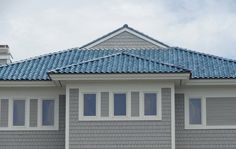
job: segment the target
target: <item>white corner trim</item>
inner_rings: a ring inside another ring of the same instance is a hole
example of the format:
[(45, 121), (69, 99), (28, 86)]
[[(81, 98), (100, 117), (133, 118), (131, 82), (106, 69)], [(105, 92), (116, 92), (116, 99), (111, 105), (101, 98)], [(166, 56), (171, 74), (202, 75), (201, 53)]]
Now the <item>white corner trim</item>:
[(69, 111), (70, 105), (68, 104), (70, 104), (69, 100), (70, 94), (69, 89), (66, 85), (66, 111), (65, 124), (65, 128), (66, 126), (65, 131), (65, 149), (69, 149), (69, 116), (70, 114), (69, 113), (70, 109)]
[(0, 81), (0, 87), (48, 87), (57, 86), (53, 83), (55, 82), (49, 81)]
[(171, 148), (173, 149), (177, 148), (175, 146), (175, 138), (176, 140), (175, 135), (175, 88), (173, 87), (171, 87)]
[(177, 73), (171, 74), (168, 73), (164, 74), (50, 74), (50, 77), (54, 80), (181, 80), (179, 79), (184, 80), (189, 79), (190, 74), (188, 73)]
[(136, 32), (135, 32), (132, 30), (128, 28), (124, 28), (112, 34), (110, 34), (110, 35), (103, 38), (99, 40), (84, 47), (85, 48), (91, 48), (111, 38), (121, 33), (126, 32), (127, 32), (136, 36), (148, 42), (158, 46), (162, 48), (167, 48), (167, 47), (163, 45), (158, 42), (156, 42), (156, 41), (146, 37)]
[[(219, 125), (211, 126), (207, 125), (206, 114), (206, 103), (207, 97), (219, 97), (217, 96), (193, 96), (185, 95), (184, 104), (184, 114), (185, 120), (184, 120), (185, 125), (185, 129), (236, 129), (236, 125)], [(200, 98), (201, 100), (202, 106), (201, 108), (202, 124), (193, 125), (189, 124), (189, 99), (192, 98)], [(233, 97), (231, 96), (225, 96), (228, 97)], [(222, 97), (224, 97), (223, 95)]]

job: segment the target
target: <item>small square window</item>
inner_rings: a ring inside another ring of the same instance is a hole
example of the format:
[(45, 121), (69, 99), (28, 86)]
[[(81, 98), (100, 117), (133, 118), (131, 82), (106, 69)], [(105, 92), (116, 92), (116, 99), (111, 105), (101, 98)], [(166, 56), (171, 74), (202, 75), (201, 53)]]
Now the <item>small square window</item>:
[(25, 124), (25, 100), (14, 100), (13, 103), (13, 125), (16, 126), (24, 126)]
[(43, 100), (42, 105), (42, 125), (47, 126), (55, 125), (54, 124), (54, 100)]
[(96, 116), (96, 94), (84, 94), (84, 116)]
[(144, 96), (144, 111), (145, 109), (144, 114), (145, 115), (157, 115), (157, 94), (155, 93), (145, 93)]
[(125, 116), (126, 114), (126, 94), (122, 93), (118, 93), (114, 94), (114, 115), (117, 116)]

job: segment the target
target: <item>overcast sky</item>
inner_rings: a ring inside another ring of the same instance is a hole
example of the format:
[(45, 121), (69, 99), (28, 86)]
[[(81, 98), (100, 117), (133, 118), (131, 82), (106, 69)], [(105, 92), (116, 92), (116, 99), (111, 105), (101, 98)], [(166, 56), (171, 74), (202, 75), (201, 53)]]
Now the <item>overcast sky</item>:
[(160, 0), (77, 0), (66, 0), (62, 1), (58, 0), (0, 0), (0, 44), (7, 44), (11, 47), (11, 52), (15, 60), (27, 58), (55, 51), (81, 46), (125, 24), (165, 43), (171, 46), (176, 46), (212, 54), (229, 58), (236, 59), (236, 0)]

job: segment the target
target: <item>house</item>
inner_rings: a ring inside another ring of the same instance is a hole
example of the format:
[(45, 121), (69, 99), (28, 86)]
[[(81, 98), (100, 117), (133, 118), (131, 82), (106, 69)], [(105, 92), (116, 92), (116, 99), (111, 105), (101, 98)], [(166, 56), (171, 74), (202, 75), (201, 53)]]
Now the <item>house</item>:
[(79, 48), (75, 48), (39, 56), (16, 62), (0, 65), (0, 149), (236, 149), (236, 61), (216, 56), (176, 47), (171, 47), (136, 30), (125, 24), (120, 28)]

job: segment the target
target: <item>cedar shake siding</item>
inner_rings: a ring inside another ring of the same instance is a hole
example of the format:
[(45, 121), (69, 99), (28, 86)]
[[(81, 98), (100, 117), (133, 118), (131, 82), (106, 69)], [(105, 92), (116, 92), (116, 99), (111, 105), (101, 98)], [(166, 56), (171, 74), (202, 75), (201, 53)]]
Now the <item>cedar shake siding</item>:
[[(80, 148), (87, 149), (140, 149), (158, 149), (156, 148), (165, 149), (171, 149), (171, 88), (161, 88), (162, 96), (162, 120), (158, 121), (95, 121), (78, 121), (78, 107), (79, 89), (69, 89), (70, 115), (69, 140), (69, 149), (76, 149)], [(107, 100), (106, 93), (103, 93), (104, 100)], [(105, 106), (101, 109), (105, 109), (106, 105)], [(133, 114), (137, 113), (134, 110)], [(135, 96), (135, 93), (132, 94)]]
[[(235, 149), (236, 145), (236, 130), (234, 129), (184, 129), (184, 95), (182, 94), (176, 94), (175, 97), (175, 102), (176, 110), (175, 108), (176, 116), (176, 149)], [(210, 100), (207, 102), (211, 102)], [(214, 120), (215, 119), (211, 120), (214, 121)]]
[[(59, 130), (24, 130), (10, 131), (0, 131), (0, 149), (65, 149), (65, 95), (60, 95), (59, 98)], [(8, 112), (7, 108), (1, 111), (5, 111), (0, 115), (3, 117), (4, 121), (3, 122), (5, 123), (1, 123), (1, 126), (5, 126), (7, 121), (6, 120), (6, 116), (3, 116)], [(2, 104), (2, 106), (7, 107), (8, 103), (7, 100), (1, 100)], [(33, 119), (30, 123), (31, 125), (35, 125), (35, 119)], [(31, 114), (36, 114), (35, 109), (31, 109), (29, 110), (33, 113)], [(32, 100), (31, 104), (35, 107), (36, 102)]]

